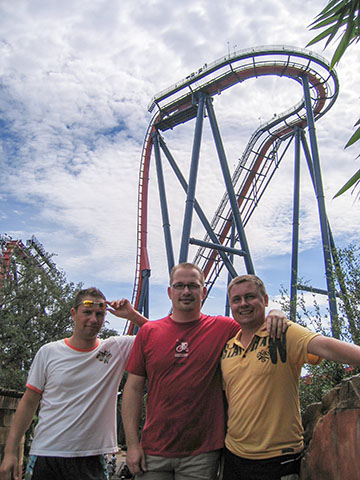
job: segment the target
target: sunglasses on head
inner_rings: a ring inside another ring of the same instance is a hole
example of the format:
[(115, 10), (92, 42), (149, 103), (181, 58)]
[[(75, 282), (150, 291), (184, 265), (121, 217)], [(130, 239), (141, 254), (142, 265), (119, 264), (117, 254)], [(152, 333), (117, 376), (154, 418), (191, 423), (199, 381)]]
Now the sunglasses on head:
[(94, 306), (100, 306), (98, 307), (106, 311), (107, 305), (105, 302), (99, 302), (91, 300), (83, 300), (74, 307), (75, 308), (76, 308), (80, 305), (84, 305), (85, 307)]

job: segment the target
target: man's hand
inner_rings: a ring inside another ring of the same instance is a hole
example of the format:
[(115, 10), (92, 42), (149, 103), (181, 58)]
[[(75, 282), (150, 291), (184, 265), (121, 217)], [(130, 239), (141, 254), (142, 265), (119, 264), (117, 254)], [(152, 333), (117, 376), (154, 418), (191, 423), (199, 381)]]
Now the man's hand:
[(19, 480), (19, 460), (17, 456), (18, 455), (14, 455), (6, 454), (4, 457), (2, 462), (0, 466), (0, 479), (3, 480)]
[(287, 327), (287, 322), (288, 320), (286, 316), (283, 312), (279, 310), (273, 309), (268, 314), (265, 321), (265, 326), (266, 330), (270, 333), (270, 337), (274, 340), (281, 337), (281, 334), (285, 332)]
[(126, 298), (122, 298), (121, 300), (114, 300), (111, 302), (106, 302), (109, 307), (111, 307), (106, 310), (114, 315), (121, 318), (125, 318), (139, 327), (140, 327), (149, 320), (136, 310)]
[(120, 300), (116, 300), (109, 302), (105, 301), (109, 308), (107, 310), (114, 315), (120, 318), (124, 318), (131, 321), (136, 325), (140, 327), (149, 320), (139, 313), (132, 305), (127, 299), (124, 298)]
[(107, 309), (109, 312), (118, 317), (121, 318), (129, 319), (129, 316), (132, 316), (134, 312), (136, 312), (134, 308), (131, 303), (126, 299), (124, 298), (120, 300), (115, 300), (110, 302), (106, 301), (106, 303), (110, 308)]
[(126, 462), (128, 466), (130, 471), (133, 475), (140, 474), (146, 471), (146, 464), (144, 451), (140, 445), (136, 447), (128, 447), (126, 459)]

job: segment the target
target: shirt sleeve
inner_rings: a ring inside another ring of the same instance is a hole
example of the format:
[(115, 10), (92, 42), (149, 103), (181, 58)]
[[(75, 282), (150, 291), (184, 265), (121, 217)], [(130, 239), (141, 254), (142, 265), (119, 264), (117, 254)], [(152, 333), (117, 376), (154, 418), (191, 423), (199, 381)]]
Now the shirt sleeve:
[(36, 354), (34, 359), (31, 365), (26, 385), (29, 388), (41, 394), (44, 390), (46, 381), (46, 358), (45, 360), (46, 355), (45, 348), (41, 347)]
[(307, 348), (310, 341), (320, 334), (310, 331), (309, 329), (292, 322), (288, 322), (289, 326), (288, 331), (288, 338), (291, 343), (291, 348), (290, 350), (292, 358), (294, 362), (300, 364), (309, 363), (316, 364), (321, 361), (320, 357), (308, 354)]
[(125, 362), (127, 362), (129, 358), (132, 349), (136, 338), (136, 336), (130, 335), (122, 335), (114, 337), (113, 337), (117, 343), (120, 352), (123, 357)]
[(233, 319), (229, 317), (219, 317), (217, 318), (222, 318), (226, 323), (228, 334), (227, 340), (231, 339), (232, 338), (237, 335), (237, 334), (240, 329), (240, 325)]

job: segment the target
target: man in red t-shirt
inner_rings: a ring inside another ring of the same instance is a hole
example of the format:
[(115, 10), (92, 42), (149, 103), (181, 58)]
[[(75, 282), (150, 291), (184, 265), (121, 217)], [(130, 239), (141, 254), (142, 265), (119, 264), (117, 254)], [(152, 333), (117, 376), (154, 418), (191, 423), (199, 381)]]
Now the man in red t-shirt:
[[(171, 273), (168, 295), (172, 303), (172, 314), (160, 320), (149, 322), (139, 331), (126, 368), (129, 374), (124, 391), (122, 405), (122, 415), (127, 445), (127, 463), (132, 473), (137, 474), (142, 480), (193, 479), (211, 479), (216, 477), (220, 452), (224, 442), (224, 413), (219, 361), (224, 344), (238, 332), (239, 325), (231, 318), (220, 316), (209, 316), (201, 313), (201, 306), (206, 294), (203, 272), (194, 264), (184, 263), (174, 267)], [(144, 386), (146, 378), (148, 382), (146, 417), (140, 444), (139, 439), (139, 424), (142, 408)], [(277, 311), (272, 314), (273, 318), (285, 317)]]

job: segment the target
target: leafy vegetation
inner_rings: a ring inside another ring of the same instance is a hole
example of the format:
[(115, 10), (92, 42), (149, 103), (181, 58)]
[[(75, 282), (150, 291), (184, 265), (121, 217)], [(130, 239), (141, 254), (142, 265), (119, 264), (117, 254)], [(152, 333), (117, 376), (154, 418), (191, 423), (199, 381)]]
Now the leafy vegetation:
[[(360, 247), (352, 244), (347, 247), (338, 250), (339, 265), (341, 269), (346, 287), (346, 292), (339, 293), (339, 321), (340, 339), (349, 342), (360, 345)], [(300, 383), (300, 398), (302, 412), (311, 403), (320, 402), (325, 393), (347, 377), (360, 373), (360, 367), (352, 368), (351, 366), (338, 364), (334, 362), (323, 360), (319, 366), (305, 365), (304, 370), (304, 375)], [(298, 323), (324, 335), (332, 336), (331, 328), (328, 314), (325, 313), (313, 295), (313, 303), (310, 308), (303, 294), (300, 294), (297, 303), (297, 323)], [(290, 300), (287, 291), (282, 288), (280, 303), (284, 312), (290, 312)]]
[[(310, 30), (323, 30), (319, 34), (310, 41), (307, 46), (310, 46), (327, 38), (325, 49), (338, 35), (339, 39), (338, 44), (331, 61), (331, 68), (333, 68), (340, 60), (349, 46), (360, 39), (360, 4), (359, 0), (331, 0), (327, 5), (317, 16), (314, 21), (310, 26)], [(360, 168), (345, 184), (336, 194), (334, 198), (342, 194), (353, 186), (358, 187), (360, 180)], [(347, 143), (345, 147), (346, 148), (352, 145), (360, 139), (360, 118), (353, 126), (358, 127)]]
[[(61, 338), (70, 334), (72, 322), (69, 313), (75, 288), (74, 284), (67, 284), (63, 273), (58, 270), (49, 262), (46, 267), (43, 260), (31, 255), (30, 250), (24, 250), (19, 243), (15, 248), (7, 264), (3, 255), (0, 261), (1, 274), (0, 303), (1, 318), (0, 327), (0, 385), (5, 388), (23, 391), (28, 371), (33, 358), (40, 347), (47, 342)], [(3, 249), (5, 249), (9, 239), (3, 239)]]

